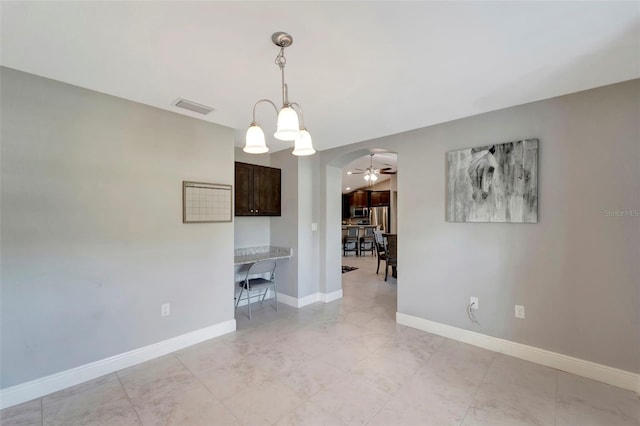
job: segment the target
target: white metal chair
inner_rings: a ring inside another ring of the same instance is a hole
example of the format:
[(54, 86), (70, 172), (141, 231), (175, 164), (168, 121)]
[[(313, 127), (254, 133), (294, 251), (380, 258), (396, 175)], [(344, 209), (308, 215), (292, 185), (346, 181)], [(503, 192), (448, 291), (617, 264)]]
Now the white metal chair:
[(276, 261), (260, 261), (250, 265), (246, 272), (245, 278), (237, 283), (240, 288), (240, 292), (236, 298), (235, 309), (237, 309), (241, 300), (247, 300), (248, 315), (251, 320), (251, 293), (260, 292), (256, 296), (262, 304), (270, 288), (273, 289), (275, 304), (275, 310), (278, 311), (277, 292), (277, 286), (275, 277)]

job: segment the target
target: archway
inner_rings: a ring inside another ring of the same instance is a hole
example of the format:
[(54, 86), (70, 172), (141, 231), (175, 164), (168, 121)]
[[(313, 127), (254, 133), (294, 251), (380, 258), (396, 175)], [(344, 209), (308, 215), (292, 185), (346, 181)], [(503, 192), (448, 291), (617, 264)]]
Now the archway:
[[(372, 153), (397, 153), (389, 149), (363, 147), (350, 151), (337, 151), (332, 158), (325, 158), (324, 164), (321, 168), (322, 181), (324, 185), (324, 190), (321, 198), (324, 202), (323, 216), (325, 226), (322, 234), (323, 244), (323, 263), (321, 281), (325, 287), (321, 291), (328, 295), (335, 295), (331, 299), (342, 297), (342, 247), (342, 197), (343, 189), (342, 180), (343, 168), (358, 158), (367, 157)], [(393, 204), (393, 225), (387, 232), (391, 230), (396, 231), (395, 219), (397, 215), (397, 182), (392, 189), (390, 187), (390, 199)], [(374, 262), (373, 272), (377, 267)], [(383, 264), (380, 271), (384, 270)]]

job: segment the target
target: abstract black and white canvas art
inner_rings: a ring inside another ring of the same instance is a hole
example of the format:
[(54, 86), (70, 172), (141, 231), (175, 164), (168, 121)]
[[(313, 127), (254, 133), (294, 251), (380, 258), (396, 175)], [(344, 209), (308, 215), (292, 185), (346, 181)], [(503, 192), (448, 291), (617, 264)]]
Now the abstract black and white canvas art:
[(519, 141), (476, 147), (447, 153), (447, 195), (446, 220), (457, 222), (507, 222), (536, 223), (538, 206), (537, 183), (538, 139), (528, 139)]

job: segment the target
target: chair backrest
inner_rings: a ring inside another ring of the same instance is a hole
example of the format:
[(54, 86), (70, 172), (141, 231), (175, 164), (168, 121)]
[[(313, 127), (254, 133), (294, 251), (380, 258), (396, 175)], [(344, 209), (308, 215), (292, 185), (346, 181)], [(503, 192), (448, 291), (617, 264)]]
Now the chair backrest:
[(394, 261), (397, 260), (397, 234), (388, 234), (387, 237), (387, 254), (389, 259)]
[(386, 249), (384, 239), (381, 232), (382, 231), (376, 230), (374, 232), (374, 239), (376, 251), (379, 257), (384, 257), (386, 254)]
[(374, 230), (374, 235), (376, 244), (378, 244), (382, 247), (384, 248), (384, 238), (381, 231), (379, 230)]
[(369, 237), (373, 237), (374, 235), (374, 233), (377, 228), (377, 226), (365, 226), (364, 231), (364, 236)]
[(347, 236), (352, 237), (358, 237), (359, 231), (359, 227), (355, 226), (348, 226), (347, 229)]
[(250, 276), (256, 275), (269, 274), (269, 280), (273, 280), (275, 273), (276, 265), (276, 261), (259, 261), (254, 263), (248, 268), (245, 279), (249, 279)]

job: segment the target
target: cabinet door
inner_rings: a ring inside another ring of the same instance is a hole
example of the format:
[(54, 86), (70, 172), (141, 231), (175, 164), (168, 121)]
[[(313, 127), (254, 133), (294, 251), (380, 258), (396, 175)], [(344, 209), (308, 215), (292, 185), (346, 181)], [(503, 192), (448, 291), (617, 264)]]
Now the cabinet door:
[(380, 201), (379, 199), (380, 204), (378, 205), (383, 206), (390, 206), (390, 191), (381, 191), (380, 194)]
[(390, 191), (375, 191), (371, 192), (371, 206), (389, 206), (390, 204)]
[(354, 197), (354, 204), (353, 202), (354, 207), (367, 207), (369, 206), (368, 201), (368, 195), (367, 191), (356, 191), (353, 193)]
[(370, 197), (371, 206), (380, 206), (380, 195), (381, 195), (379, 191), (374, 191), (372, 192), (371, 193), (371, 199)]
[(253, 193), (254, 203), (254, 214), (262, 216), (281, 216), (281, 170), (275, 168), (256, 166), (254, 169), (254, 189)]
[(346, 194), (342, 194), (342, 219), (346, 219), (350, 218), (350, 196)]
[(235, 165), (235, 216), (250, 216), (254, 215), (253, 210), (253, 196), (253, 166), (249, 164), (236, 162)]

